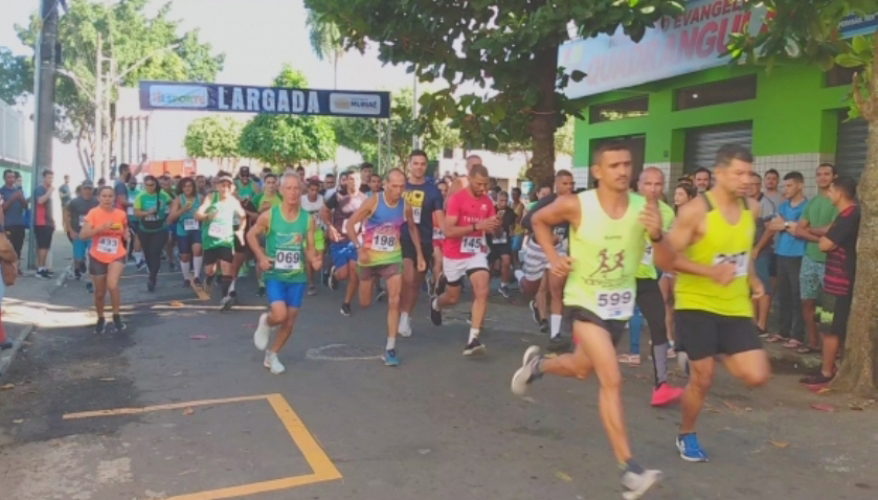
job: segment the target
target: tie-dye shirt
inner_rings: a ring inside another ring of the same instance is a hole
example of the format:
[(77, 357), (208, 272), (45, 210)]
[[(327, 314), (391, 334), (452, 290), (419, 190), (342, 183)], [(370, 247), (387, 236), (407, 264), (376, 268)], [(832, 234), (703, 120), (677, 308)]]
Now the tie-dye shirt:
[(392, 206), (388, 204), (384, 193), (378, 193), (378, 201), (375, 211), (363, 224), (363, 247), (367, 252), (369, 262), (360, 265), (369, 266), (377, 266), (400, 263), (402, 259), (402, 252), (400, 240), (401, 228), (405, 222), (405, 201), (401, 198)]

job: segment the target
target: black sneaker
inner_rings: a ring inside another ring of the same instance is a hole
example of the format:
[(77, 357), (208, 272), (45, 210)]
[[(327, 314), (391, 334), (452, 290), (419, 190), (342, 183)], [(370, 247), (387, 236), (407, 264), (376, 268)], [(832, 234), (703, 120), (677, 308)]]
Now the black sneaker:
[(205, 288), (209, 288), (212, 287), (213, 283), (214, 277), (213, 275), (207, 275), (205, 279)]
[(0, 344), (0, 350), (6, 350), (10, 349), (14, 346), (13, 342), (9, 341), (5, 341), (1, 343)]
[(259, 297), (264, 297), (266, 294), (266, 289), (264, 286), (260, 286), (258, 290), (257, 295)]
[(169, 271), (171, 272), (175, 272), (176, 270), (176, 265), (172, 262), (170, 263), (169, 264)]
[(346, 303), (343, 303), (339, 312), (343, 315), (348, 317), (351, 316), (351, 305)]
[(321, 271), (321, 281), (324, 286), (329, 286), (329, 278), (330, 274), (325, 271)]
[(78, 269), (77, 268), (74, 272), (74, 279), (78, 281), (80, 281), (82, 278), (82, 272)]
[(561, 353), (569, 351), (571, 343), (567, 340), (558, 335), (558, 336), (551, 338), (548, 342), (546, 347), (547, 351), (555, 353)]
[(220, 311), (225, 312), (229, 311), (231, 309), (233, 301), (233, 297), (230, 295), (226, 295), (228, 296), (223, 297), (221, 301), (221, 306)]
[(535, 323), (539, 324), (543, 321), (536, 304), (535, 300), (531, 300), (529, 303), (529, 307), (531, 311), (532, 317)]
[(105, 327), (106, 323), (105, 318), (101, 317), (100, 318), (99, 317), (95, 326), (94, 332), (96, 335), (100, 335), (104, 333), (105, 331)]
[(37, 277), (43, 279), (50, 279), (49, 275), (47, 270), (38, 270), (35, 275)]
[(382, 302), (386, 299), (387, 295), (386, 291), (382, 288), (379, 287), (377, 290), (376, 301), (381, 302)]
[(196, 286), (201, 286), (202, 284), (200, 277), (194, 277), (192, 283)]
[(94, 286), (92, 282), (88, 282), (86, 285), (86, 288), (89, 293), (94, 293)]
[(434, 292), (437, 297), (444, 293), (448, 283), (446, 278), (444, 274), (442, 274), (439, 279)]
[(442, 313), (441, 309), (435, 308), (433, 303), (438, 299), (431, 299), (430, 304), (431, 309), (430, 318), (432, 323), (436, 326), (441, 326), (443, 321)]
[(190, 282), (188, 279), (184, 278), (182, 280), (182, 288), (190, 288), (191, 286)]
[(156, 287), (156, 281), (151, 279), (149, 279), (147, 285), (148, 291), (150, 292), (154, 292)]
[(800, 383), (804, 385), (825, 385), (832, 381), (833, 377), (828, 377), (823, 374), (822, 370), (810, 375), (800, 378)]
[(126, 329), (126, 325), (122, 320), (120, 315), (114, 313), (113, 317), (113, 321), (115, 328), (116, 332), (121, 332), (125, 330)]
[(484, 355), (486, 352), (486, 348), (478, 339), (474, 339), (468, 343), (463, 352), (463, 356)]
[(550, 326), (548, 321), (544, 319), (542, 319), (539, 323), (539, 328), (542, 333), (548, 333), (550, 329)]
[(334, 276), (335, 272), (335, 266), (333, 266), (330, 270), (330, 271), (328, 279), (328, 286), (329, 286), (331, 290), (337, 290), (338, 288), (338, 283)]
[(136, 269), (138, 272), (142, 272), (146, 270), (147, 269), (147, 265), (145, 261), (141, 261), (136, 264)]

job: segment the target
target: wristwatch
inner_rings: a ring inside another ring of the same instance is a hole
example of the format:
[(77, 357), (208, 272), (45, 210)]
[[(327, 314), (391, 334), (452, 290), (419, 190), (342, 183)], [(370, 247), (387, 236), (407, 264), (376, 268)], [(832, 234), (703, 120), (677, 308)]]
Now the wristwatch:
[(789, 221), (785, 221), (784, 223), (784, 227), (787, 229), (789, 229), (790, 225), (791, 225)]

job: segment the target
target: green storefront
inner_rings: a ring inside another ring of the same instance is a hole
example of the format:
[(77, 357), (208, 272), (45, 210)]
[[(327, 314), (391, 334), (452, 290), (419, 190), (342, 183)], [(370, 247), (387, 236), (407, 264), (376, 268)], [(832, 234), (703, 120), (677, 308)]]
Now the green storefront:
[(800, 65), (777, 66), (767, 73), (764, 68), (737, 66), (720, 57), (727, 34), (740, 26), (758, 25), (759, 12), (752, 14), (725, 0), (697, 0), (688, 2), (686, 14), (651, 31), (639, 45), (616, 36), (576, 41), (561, 49), (560, 64), (569, 69), (579, 69), (590, 75), (619, 75), (588, 78), (567, 88), (567, 95), (583, 105), (584, 120), (575, 123), (574, 162), (578, 183), (584, 182), (591, 153), (602, 141), (621, 140), (631, 147), (637, 172), (645, 166), (657, 166), (665, 172), (669, 186), (680, 176), (701, 167), (712, 167), (715, 150), (722, 144), (732, 142), (750, 146), (756, 159), (755, 168), (758, 173), (773, 168), (782, 174), (796, 169), (806, 174), (806, 189), (814, 191), (813, 176), (808, 175), (822, 161), (836, 164), (841, 173), (859, 178), (866, 155), (866, 122), (847, 119), (847, 100), (852, 72), (839, 67), (827, 73), (814, 66)]

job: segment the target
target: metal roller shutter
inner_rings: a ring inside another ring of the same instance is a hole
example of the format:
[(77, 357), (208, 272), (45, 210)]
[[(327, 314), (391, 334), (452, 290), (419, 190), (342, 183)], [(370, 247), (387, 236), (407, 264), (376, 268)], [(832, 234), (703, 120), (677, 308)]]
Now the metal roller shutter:
[[(841, 121), (839, 125), (836, 152), (836, 168), (839, 175), (849, 176), (858, 181), (864, 169), (867, 153), (867, 146), (868, 124), (862, 118), (849, 121)], [(846, 116), (846, 112), (842, 114), (842, 120)]]
[(734, 143), (739, 144), (749, 149), (752, 147), (752, 126), (750, 122), (732, 124), (687, 130), (684, 161), (684, 173), (689, 174), (702, 167), (711, 169), (714, 165), (715, 157), (718, 148), (725, 144)]

